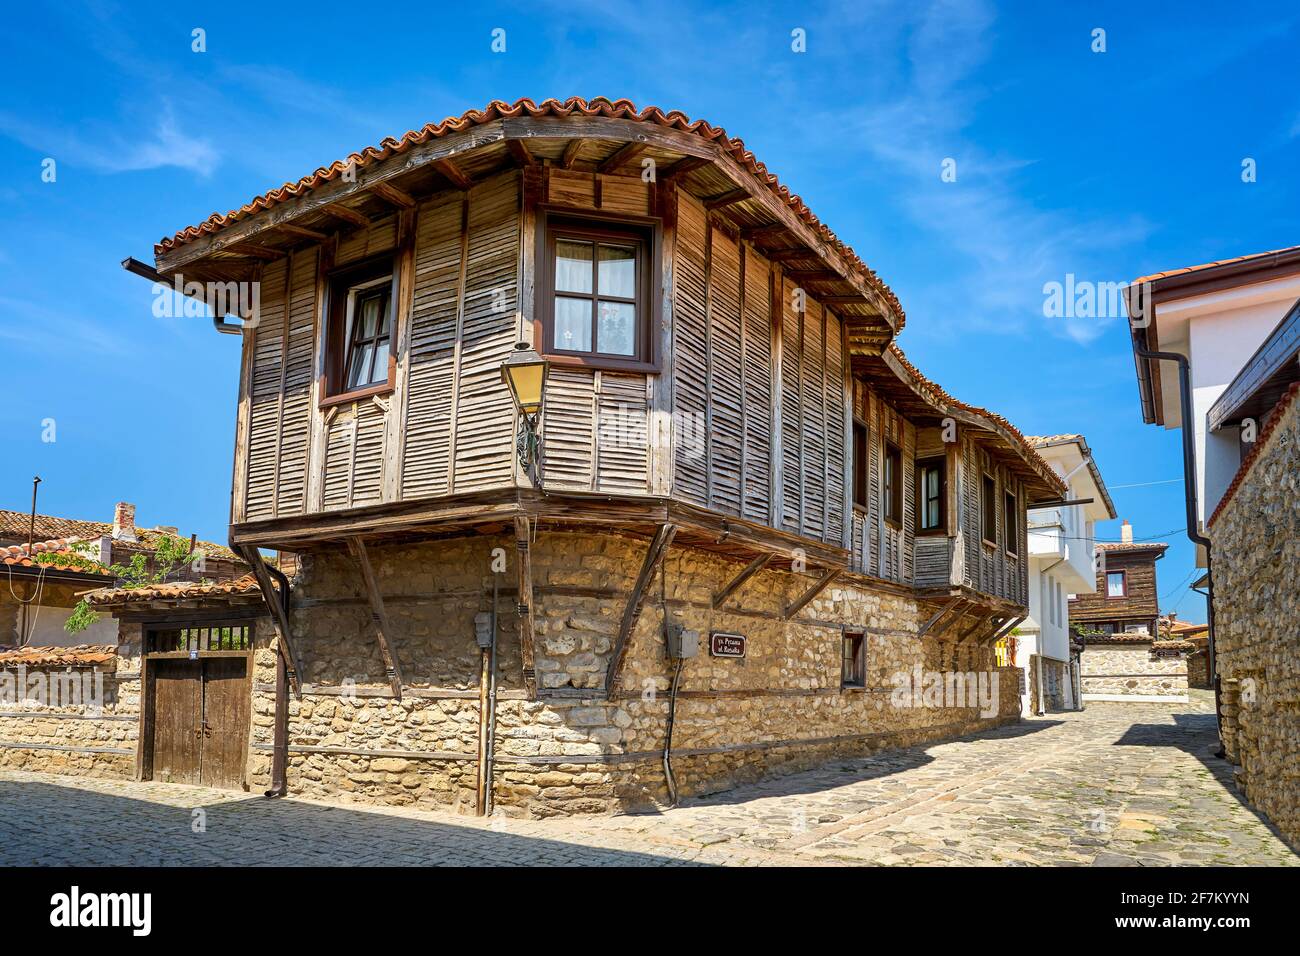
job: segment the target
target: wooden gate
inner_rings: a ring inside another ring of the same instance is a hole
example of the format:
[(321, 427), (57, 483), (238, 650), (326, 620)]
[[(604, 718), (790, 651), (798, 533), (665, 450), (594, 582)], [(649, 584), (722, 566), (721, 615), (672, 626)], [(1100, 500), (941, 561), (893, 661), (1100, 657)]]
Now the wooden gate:
[(146, 707), (142, 778), (231, 789), (244, 789), (251, 707), (250, 662), (247, 626), (206, 627), (149, 631), (145, 659)]

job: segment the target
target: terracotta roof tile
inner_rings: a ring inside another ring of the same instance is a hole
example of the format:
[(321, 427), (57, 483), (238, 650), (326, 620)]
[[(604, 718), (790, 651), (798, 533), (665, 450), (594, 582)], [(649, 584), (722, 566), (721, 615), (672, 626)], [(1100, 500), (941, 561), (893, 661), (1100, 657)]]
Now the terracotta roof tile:
[(594, 116), (649, 123), (690, 133), (720, 145), (738, 164), (787, 205), (817, 234), (863, 272), (865, 280), (885, 297), (898, 316), (900, 330), (906, 317), (894, 292), (795, 195), (759, 162), (740, 139), (729, 137), (725, 130), (702, 120), (691, 120), (678, 110), (667, 112), (653, 106), (640, 110), (628, 100), (571, 97), (562, 101), (550, 97), (539, 104), (525, 97), (512, 103), (493, 101), (483, 110), (472, 110), (404, 134), (399, 139), (388, 138), (302, 178), (273, 189), (224, 214), (214, 213), (198, 225), (190, 226), (155, 244), (157, 256), (201, 236), (213, 234), (226, 226), (300, 196), (342, 176), (349, 169), (362, 169), (429, 141), (504, 118), (523, 116)]
[(107, 588), (89, 592), (85, 597), (92, 606), (102, 607), (154, 601), (202, 598), (217, 598), (233, 595), (260, 594), (260, 587), (252, 573), (233, 580), (214, 584), (206, 584), (199, 582), (181, 582), (151, 585), (138, 588)]
[(1280, 249), (1240, 256), (1156, 273), (1135, 279), (1131, 284), (1135, 285), (1148, 282), (1154, 282), (1165, 278), (1207, 270), (1215, 268), (1300, 251), (1300, 246), (1293, 246)]
[(1095, 545), (1097, 550), (1111, 552), (1135, 552), (1157, 550), (1163, 553), (1170, 546), (1166, 543), (1156, 542), (1133, 542), (1129, 543), (1117, 542), (1099, 542)]
[[(0, 546), (0, 563), (7, 566), (34, 567), (42, 567), (54, 571), (67, 571), (90, 574), (101, 573), (105, 576), (109, 575), (108, 569), (88, 570), (84, 562), (90, 560), (74, 551), (71, 546), (80, 539), (73, 537), (34, 542), (29, 549), (27, 544), (8, 546)], [(37, 555), (46, 554), (56, 556), (68, 556), (67, 560), (37, 561)]]
[(0, 647), (0, 668), (12, 668), (20, 665), (31, 666), (92, 666), (113, 663), (117, 660), (116, 647), (112, 645), (78, 645), (69, 647), (49, 646)]
[(1038, 447), (1048, 446), (1073, 441), (1082, 441), (1084, 436), (1077, 434), (1059, 434), (1061, 435), (1043, 436), (1025, 436), (1025, 440), (1033, 446)]
[[(35, 518), (35, 536), (42, 539), (71, 538), (86, 540), (112, 535), (113, 523), (68, 518), (37, 514)], [(0, 509), (0, 539), (26, 541), (31, 517), (29, 513)], [(114, 545), (127, 550), (155, 551), (160, 538), (169, 533), (157, 528), (135, 527), (137, 541), (133, 542), (116, 539)], [(226, 546), (211, 541), (198, 541), (197, 545), (211, 559), (238, 560), (237, 556)], [(173, 535), (184, 538), (188, 536)]]
[(1286, 411), (1300, 393), (1300, 381), (1292, 384), (1279, 400), (1264, 427), (1260, 431), (1252, 448), (1241, 462), (1232, 481), (1224, 493), (1206, 525), (1207, 528), (1212, 527), (1226, 507), (1230, 503), (1256, 461), (1260, 457), (1269, 438)]

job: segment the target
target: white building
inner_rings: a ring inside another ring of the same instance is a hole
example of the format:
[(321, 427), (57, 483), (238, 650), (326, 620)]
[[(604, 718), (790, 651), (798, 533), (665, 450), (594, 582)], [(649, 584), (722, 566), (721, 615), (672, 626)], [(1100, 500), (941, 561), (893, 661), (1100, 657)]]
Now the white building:
[[(1188, 358), (1194, 416), (1198, 525), (1203, 529), (1237, 472), (1254, 434), (1246, 434), (1227, 409), (1211, 417), (1212, 407), (1252, 360), (1265, 344), (1276, 345), (1278, 363), (1286, 360), (1288, 353), (1280, 326), (1289, 309), (1300, 299), (1300, 246), (1168, 271), (1136, 279), (1125, 291), (1134, 349), (1173, 352)], [(1135, 356), (1144, 422), (1173, 429), (1182, 427), (1178, 366), (1172, 361), (1155, 361)], [(1197, 566), (1206, 567), (1205, 548), (1197, 546)], [(1244, 392), (1259, 383), (1242, 382)]]
[(1118, 516), (1086, 441), (1078, 434), (1027, 438), (1070, 488), (1066, 499), (1085, 503), (1035, 509), (1028, 512), (1029, 572), (1029, 616), (1018, 626), (1014, 663), (1024, 671), (1022, 711), (1026, 716), (1052, 709), (1076, 709), (1079, 705), (1080, 678), (1077, 657), (1072, 654), (1068, 618), (1068, 596), (1096, 591), (1095, 524)]

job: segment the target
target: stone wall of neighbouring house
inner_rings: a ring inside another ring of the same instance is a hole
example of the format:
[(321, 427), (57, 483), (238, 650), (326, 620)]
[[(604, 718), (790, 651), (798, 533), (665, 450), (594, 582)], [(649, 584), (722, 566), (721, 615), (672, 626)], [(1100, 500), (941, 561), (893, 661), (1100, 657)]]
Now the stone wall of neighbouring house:
[(1155, 697), (1185, 702), (1188, 698), (1188, 677), (1185, 653), (1167, 656), (1155, 653), (1152, 642), (1124, 644), (1111, 644), (1088, 641), (1081, 659), (1082, 691), (1085, 701), (1113, 697)]
[(1300, 631), (1296, 623), (1300, 618), (1300, 401), (1292, 399), (1261, 434), (1261, 445), (1248, 469), (1211, 524), (1214, 581), (1216, 661), (1224, 689), (1224, 738), (1232, 758), (1240, 764), (1239, 776), (1249, 800), (1272, 820), (1292, 841), (1300, 845)]
[(1187, 660), (1189, 687), (1200, 689), (1212, 689), (1212, 684), (1210, 680), (1208, 654), (1204, 649), (1190, 653)]
[[(478, 733), (479, 658), (473, 621), (491, 605), (491, 548), (501, 547), (510, 562), (498, 603), (499, 675), (494, 777), (495, 805), (508, 814), (603, 812), (662, 800), (666, 793), (661, 759), (671, 676), (661, 637), (664, 612), (701, 633), (701, 654), (685, 664), (677, 707), (672, 760), (681, 794), (705, 794), (777, 771), (800, 770), (830, 758), (935, 740), (1019, 719), (1015, 668), (996, 669), (989, 646), (960, 647), (916, 636), (921, 613), (914, 599), (853, 584), (829, 587), (792, 622), (780, 621), (781, 609), (810, 584), (810, 576), (764, 570), (717, 612), (711, 598), (743, 565), (704, 552), (671, 548), (662, 577), (651, 584), (627, 651), (621, 689), (608, 701), (601, 688), (625, 603), (647, 543), (609, 535), (543, 532), (532, 547), (539, 699), (525, 700), (515, 606), (514, 539), (479, 538), (371, 548), (406, 689), (398, 702), (389, 690), (357, 569), (345, 550), (307, 554), (295, 585), (293, 635), (303, 662), (304, 694), (290, 705), (289, 789), (294, 794), (469, 809), (474, 802)], [(998, 684), (997, 714), (984, 718), (974, 707), (894, 707), (894, 675), (917, 671), (982, 671)], [(274, 714), (274, 651), (265, 626), (256, 635), (253, 720), (249, 773), (254, 790), (269, 783)], [(845, 629), (865, 632), (867, 645), (866, 687), (840, 689), (841, 641)], [(744, 633), (749, 640), (745, 659), (711, 658), (706, 647), (710, 630)]]
[[(124, 624), (119, 632), (118, 658), (114, 665), (99, 667), (6, 667), (0, 671), (0, 767), (76, 775), (132, 778), (136, 768), (136, 744), (139, 726), (139, 674), (140, 626)], [(70, 678), (78, 683), (75, 689), (67, 684)], [(48, 690), (58, 684), (54, 694)]]

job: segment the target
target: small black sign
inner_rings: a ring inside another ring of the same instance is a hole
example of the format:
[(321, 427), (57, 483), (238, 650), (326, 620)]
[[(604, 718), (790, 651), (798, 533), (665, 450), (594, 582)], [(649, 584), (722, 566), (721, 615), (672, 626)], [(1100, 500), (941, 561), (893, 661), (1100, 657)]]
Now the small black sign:
[(744, 658), (746, 653), (747, 639), (744, 635), (731, 633), (715, 632), (710, 634), (710, 654), (715, 657), (738, 658)]

